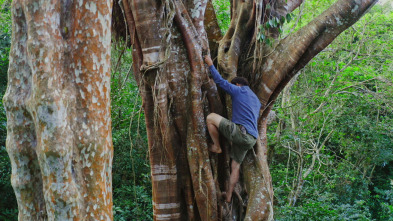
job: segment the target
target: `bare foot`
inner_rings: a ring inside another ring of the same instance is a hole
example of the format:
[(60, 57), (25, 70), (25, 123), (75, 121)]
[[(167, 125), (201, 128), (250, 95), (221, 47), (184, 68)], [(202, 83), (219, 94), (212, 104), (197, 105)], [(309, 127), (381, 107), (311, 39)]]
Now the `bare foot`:
[(221, 192), (221, 197), (224, 199), (226, 199), (226, 192)]
[(228, 193), (230, 192), (226, 193), (226, 202), (230, 203), (231, 202), (232, 192)]
[(213, 144), (212, 143), (209, 147), (209, 151), (216, 153), (221, 153), (222, 151), (220, 147), (221, 146), (217, 146)]
[(222, 192), (221, 194), (221, 198), (224, 200), (226, 201), (224, 202), (231, 203), (230, 199), (228, 202), (227, 197), (227, 193), (226, 192)]

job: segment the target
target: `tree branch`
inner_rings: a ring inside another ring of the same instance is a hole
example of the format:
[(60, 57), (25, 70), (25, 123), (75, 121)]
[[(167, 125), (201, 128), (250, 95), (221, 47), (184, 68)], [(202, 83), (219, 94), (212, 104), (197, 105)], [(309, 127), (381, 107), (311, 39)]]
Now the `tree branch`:
[(310, 61), (315, 56), (326, 47), (342, 32), (352, 25), (370, 9), (378, 0), (365, 0), (361, 1), (353, 0), (339, 0), (323, 13), (312, 21), (307, 25), (295, 33), (282, 40), (277, 46), (275, 51), (267, 58), (264, 64), (261, 80), (263, 84), (259, 86), (258, 95), (262, 100), (272, 104), (279, 94), (292, 77)]
[(304, 1), (305, 0), (278, 0), (276, 4), (275, 11), (276, 11), (278, 15), (283, 16), (291, 12), (301, 5)]
[(351, 0), (352, 1), (344, 0), (340, 0), (319, 16), (312, 22), (304, 28), (311, 32), (313, 28), (322, 29), (322, 30), (311, 42), (309, 46), (305, 52), (299, 60), (292, 72), (293, 74), (302, 68), (315, 56), (321, 51), (329, 45), (335, 38), (345, 30), (351, 26), (361, 18), (378, 0), (365, 0), (361, 1)]
[(204, 25), (207, 35), (209, 43), (210, 53), (213, 59), (217, 56), (219, 44), (218, 44), (221, 39), (222, 39), (222, 35), (213, 6), (213, 5), (210, 0), (207, 4), (205, 14), (204, 21)]

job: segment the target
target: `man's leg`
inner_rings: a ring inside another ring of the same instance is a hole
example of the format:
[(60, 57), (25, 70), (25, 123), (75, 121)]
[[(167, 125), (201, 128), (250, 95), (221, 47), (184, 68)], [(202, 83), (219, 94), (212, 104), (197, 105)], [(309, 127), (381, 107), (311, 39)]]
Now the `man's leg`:
[(211, 151), (217, 153), (221, 153), (222, 151), (220, 147), (219, 140), (219, 130), (218, 130), (220, 122), (221, 121), (223, 117), (219, 115), (214, 113), (210, 113), (207, 117), (206, 122), (207, 120), (207, 125), (209, 133), (213, 141), (213, 145), (208, 149)]
[(239, 176), (240, 164), (234, 160), (232, 158), (231, 169), (232, 169), (230, 177), (230, 181), (228, 190), (226, 194), (226, 200), (228, 203), (232, 201), (231, 200), (232, 195), (235, 185), (237, 182), (239, 178)]

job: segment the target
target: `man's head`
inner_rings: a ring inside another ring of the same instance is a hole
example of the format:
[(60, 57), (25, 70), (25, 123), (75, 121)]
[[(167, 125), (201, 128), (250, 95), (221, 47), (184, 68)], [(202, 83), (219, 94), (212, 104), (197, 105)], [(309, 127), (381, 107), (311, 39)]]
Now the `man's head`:
[(246, 78), (242, 77), (236, 77), (232, 79), (231, 82), (231, 83), (237, 85), (235, 84), (239, 84), (241, 86), (249, 86), (249, 84)]

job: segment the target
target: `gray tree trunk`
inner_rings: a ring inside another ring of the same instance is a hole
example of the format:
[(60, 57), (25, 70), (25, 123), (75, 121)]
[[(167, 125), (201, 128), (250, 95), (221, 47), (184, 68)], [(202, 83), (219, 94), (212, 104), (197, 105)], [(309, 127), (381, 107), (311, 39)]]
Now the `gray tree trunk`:
[(7, 114), (7, 140), (6, 145), (12, 165), (12, 183), (18, 203), (19, 220), (112, 220), (112, 177), (111, 173), (113, 152), (111, 134), (110, 89), (111, 21), (112, 1), (66, 0), (61, 1), (16, 0), (12, 1), (12, 41), (7, 91), (4, 97), (4, 104)]

